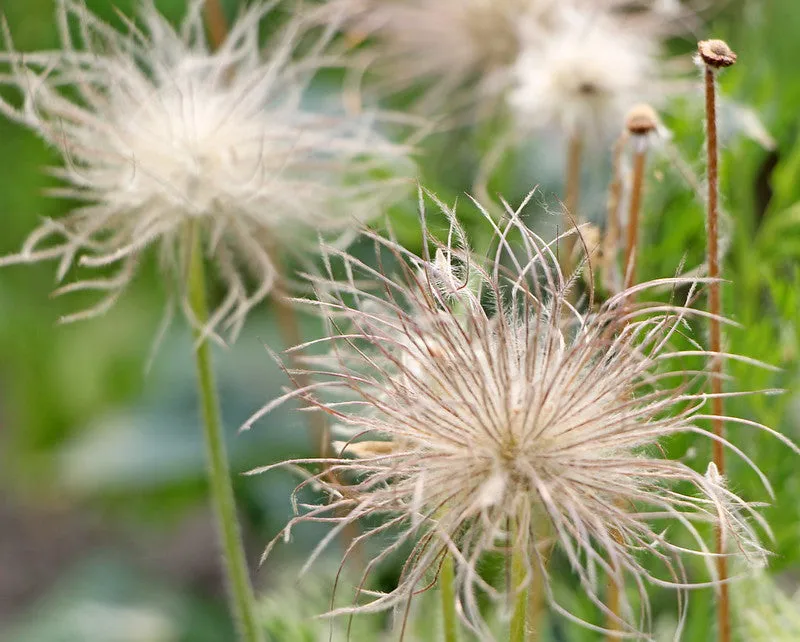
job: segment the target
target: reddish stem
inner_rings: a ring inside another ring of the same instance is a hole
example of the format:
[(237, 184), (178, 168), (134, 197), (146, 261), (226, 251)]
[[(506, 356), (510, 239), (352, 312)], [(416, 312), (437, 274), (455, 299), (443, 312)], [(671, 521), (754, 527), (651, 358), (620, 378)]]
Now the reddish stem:
[(204, 10), (204, 16), (209, 36), (209, 40), (212, 50), (218, 49), (226, 39), (228, 32), (228, 25), (220, 0), (206, 0)]
[[(579, 219), (577, 213), (579, 201), (581, 169), (583, 145), (583, 139), (579, 132), (571, 136), (568, 144), (567, 157), (566, 180), (564, 200), (565, 211), (562, 217), (562, 233), (572, 230)], [(565, 238), (563, 244), (563, 254), (560, 258), (560, 264), (562, 272), (567, 279), (572, 274), (574, 249), (576, 244), (576, 239), (574, 234)]]
[(643, 191), (646, 152), (645, 141), (638, 136), (634, 138), (637, 147), (634, 157), (633, 180), (629, 211), (625, 257), (625, 277), (624, 288), (627, 289), (636, 284), (636, 268), (640, 214)]
[[(707, 210), (707, 230), (708, 236), (707, 247), (708, 275), (713, 280), (709, 285), (708, 308), (711, 315), (710, 326), (710, 348), (713, 354), (709, 367), (711, 376), (712, 412), (717, 418), (712, 420), (712, 430), (718, 438), (724, 437), (724, 423), (721, 418), (724, 412), (722, 393), (722, 362), (719, 356), (722, 345), (720, 316), (722, 309), (721, 302), (720, 273), (718, 239), (718, 145), (716, 119), (716, 104), (714, 71), (708, 64), (705, 69), (705, 98), (708, 165), (707, 176), (708, 189)], [(727, 558), (723, 556), (724, 552), (721, 528), (717, 526), (715, 534), (716, 552), (720, 555), (717, 559), (717, 570), (720, 581), (718, 607), (718, 638), (720, 642), (730, 642), (731, 638), (728, 586), (726, 582), (728, 575)], [(725, 474), (725, 461), (723, 444), (718, 439), (713, 441), (713, 460), (721, 476)]]
[(606, 228), (603, 247), (603, 274), (604, 286), (611, 292), (617, 292), (619, 287), (617, 266), (618, 250), (620, 239), (620, 226), (619, 207), (622, 189), (621, 171), (620, 167), (623, 151), (629, 136), (625, 132), (617, 140), (614, 145), (612, 157), (612, 179), (610, 184), (607, 205), (607, 215)]

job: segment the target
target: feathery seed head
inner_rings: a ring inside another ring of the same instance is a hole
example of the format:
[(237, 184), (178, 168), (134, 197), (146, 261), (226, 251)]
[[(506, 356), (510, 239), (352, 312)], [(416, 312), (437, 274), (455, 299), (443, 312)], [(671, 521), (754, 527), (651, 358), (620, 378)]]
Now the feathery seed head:
[[(502, 599), (503, 594), (480, 577), (477, 562), (485, 551), (507, 551), (512, 541), (527, 541), (524, 562), (529, 573), (548, 574), (540, 548), (544, 523), (590, 599), (608, 614), (599, 596), (605, 573), (620, 583), (632, 577), (646, 606), (645, 583), (688, 587), (681, 556), (692, 553), (705, 559), (712, 579), (716, 569), (697, 524), (718, 523), (734, 550), (758, 560), (763, 552), (746, 518), (755, 515), (753, 506), (733, 494), (712, 471), (705, 476), (681, 462), (664, 459), (659, 440), (685, 431), (714, 437), (697, 425), (706, 398), (679, 360), (700, 351), (683, 351), (670, 347), (695, 312), (681, 305), (631, 303), (628, 299), (650, 287), (645, 283), (613, 297), (596, 312), (581, 313), (570, 304), (553, 249), (522, 223), (519, 214), (525, 203), (500, 225), (483, 212), (495, 232), (496, 251), (485, 261), (471, 254), (454, 212), (437, 201), (451, 222), (450, 240), (443, 244), (423, 235), (437, 250), (418, 257), (391, 240), (366, 232), (376, 244), (380, 266), (391, 256), (397, 264), (393, 269), (375, 269), (346, 252), (330, 249), (328, 266), (341, 261), (346, 278), (313, 277), (320, 309), (328, 320), (330, 352), (303, 357), (306, 369), (321, 381), (285, 395), (301, 398), (339, 421), (338, 457), (325, 460), (337, 479), (352, 478), (352, 486), (338, 485), (326, 471), (299, 485), (320, 484), (332, 495), (329, 504), (297, 506), (300, 513), (281, 535), (303, 521), (331, 521), (339, 525), (311, 556), (309, 565), (345, 524), (368, 516), (385, 515), (385, 523), (372, 521), (355, 545), (392, 529), (396, 539), (367, 566), (367, 572), (406, 541), (412, 546), (397, 589), (385, 595), (359, 591), (352, 606), (332, 613), (371, 612), (400, 605), (426, 585), (447, 552), (455, 558), (460, 612), (481, 638), (491, 639), (478, 607), (478, 592)], [(640, 627), (627, 601), (623, 610), (625, 632), (635, 636)], [(568, 615), (556, 602), (546, 581), (550, 605)], [(281, 398), (265, 407), (247, 425), (281, 402)], [(511, 250), (511, 240), (521, 243), (521, 251)], [(669, 281), (697, 287), (684, 278)]]
[(499, 110), (507, 98), (525, 122), (537, 126), (548, 125), (554, 120), (569, 128), (588, 118), (604, 123), (613, 118), (612, 132), (632, 100), (640, 100), (653, 94), (659, 67), (656, 60), (664, 35), (686, 27), (687, 12), (681, 11), (669, 15), (655, 2), (630, 3), (625, 0), (396, 0), (338, 0), (328, 4), (322, 16), (342, 15), (359, 38), (371, 37), (370, 44), (363, 52), (368, 63), (375, 63), (380, 73), (375, 85), (388, 91), (422, 90), (416, 107), (432, 114), (481, 118)]
[(554, 124), (568, 135), (583, 132), (594, 135), (615, 131), (629, 106), (653, 93), (656, 87), (658, 42), (648, 32), (635, 30), (618, 18), (602, 15), (575, 16), (548, 38), (525, 50), (520, 56), (514, 68), (514, 86), (509, 95), (509, 101), (519, 120), (529, 126), (540, 127)]
[[(315, 230), (347, 231), (355, 222), (373, 215), (398, 186), (398, 179), (377, 178), (410, 170), (405, 149), (381, 139), (368, 120), (310, 111), (301, 104), (311, 77), (321, 66), (333, 64), (324, 54), (327, 36), (322, 36), (302, 58), (295, 54), (305, 27), (296, 17), (276, 37), (276, 45), (264, 52), (259, 43), (259, 28), (269, 8), (258, 3), (242, 14), (218, 50), (212, 52), (205, 39), (202, 17), (203, 1), (193, 0), (179, 29), (173, 28), (149, 1), (141, 3), (141, 27), (131, 23), (121, 32), (92, 15), (81, 0), (61, 0), (58, 12), (62, 51), (24, 54), (11, 50), (1, 58), (11, 68), (0, 86), (22, 95), (20, 102), (0, 98), (0, 113), (32, 129), (63, 155), (64, 166), (55, 171), (65, 185), (58, 193), (79, 203), (66, 218), (45, 223), (30, 236), (19, 254), (0, 260), (0, 264), (23, 263), (46, 259), (60, 260), (59, 281), (76, 260), (88, 267), (120, 266), (118, 277), (82, 281), (60, 290), (93, 289), (110, 293), (99, 306), (69, 318), (81, 318), (105, 311), (130, 279), (142, 250), (157, 243), (168, 266), (179, 269), (187, 220), (201, 222), (207, 254), (215, 260), (229, 295), (214, 315), (214, 324), (224, 321), (235, 333), (249, 309), (268, 294), (276, 277), (272, 253), (292, 248), (305, 237), (316, 240)], [(244, 285), (243, 269), (257, 278), (254, 289)]]
[(332, 3), (328, 10), (345, 13), (351, 30), (373, 38), (372, 46), (367, 50), (367, 60), (374, 59), (386, 91), (401, 91), (411, 88), (424, 88), (417, 106), (420, 110), (438, 115), (456, 113), (462, 110), (486, 111), (506, 86), (508, 72), (516, 59), (528, 35), (546, 31), (556, 17), (558, 3), (553, 0), (440, 0), (436, 2), (425, 0), (341, 0)]

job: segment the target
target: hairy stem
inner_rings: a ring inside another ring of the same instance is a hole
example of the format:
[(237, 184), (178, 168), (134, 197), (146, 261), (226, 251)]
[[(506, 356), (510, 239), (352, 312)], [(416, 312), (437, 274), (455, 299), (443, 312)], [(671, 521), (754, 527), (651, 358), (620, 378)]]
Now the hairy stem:
[(625, 276), (624, 289), (630, 288), (637, 283), (637, 272), (636, 267), (638, 248), (639, 226), (640, 214), (643, 190), (646, 155), (646, 143), (643, 137), (637, 136), (633, 138), (637, 148), (634, 154), (634, 161), (632, 187), (629, 210), (625, 256)]
[[(708, 310), (712, 316), (710, 320), (710, 349), (716, 355), (721, 352), (722, 342), (720, 317), (722, 309), (721, 303), (719, 254), (718, 245), (718, 147), (717, 135), (715, 83), (714, 70), (706, 65), (705, 74), (705, 91), (707, 154), (707, 182), (708, 186), (707, 205), (707, 256), (709, 277), (714, 280), (709, 285)], [(727, 559), (724, 555), (722, 532), (718, 525), (715, 535), (716, 552), (721, 555), (716, 559), (718, 576), (721, 582), (719, 586), (718, 613), (718, 638), (720, 642), (730, 642), (731, 638), (728, 586), (726, 582), (728, 576)], [(712, 397), (712, 414), (722, 418), (724, 410), (722, 396), (722, 362), (719, 357), (712, 355), (710, 366), (711, 376), (710, 380)], [(720, 474), (725, 475), (724, 447), (717, 439), (713, 443), (713, 460)], [(718, 437), (724, 437), (724, 424), (721, 418), (711, 420), (714, 434)]]
[(607, 217), (602, 256), (603, 260), (603, 285), (610, 292), (618, 292), (619, 284), (617, 261), (620, 238), (620, 226), (619, 207), (622, 191), (621, 168), (622, 153), (628, 138), (626, 133), (623, 133), (614, 144), (612, 155), (612, 179), (610, 183), (607, 202)]
[[(640, 213), (642, 200), (647, 144), (645, 137), (637, 134), (632, 136), (635, 145), (633, 173), (624, 259), (624, 290), (630, 288), (637, 283), (637, 272), (636, 267), (638, 247)], [(610, 576), (607, 585), (606, 604), (609, 610), (605, 627), (611, 631), (620, 631), (621, 607), (621, 587), (613, 576)], [(622, 543), (619, 533), (615, 532), (611, 534), (618, 543)], [(618, 639), (614, 634), (608, 634), (607, 640), (612, 641)], [(633, 297), (629, 297), (628, 304), (633, 303)]]
[(189, 304), (195, 319), (194, 332), (198, 390), (202, 412), (207, 463), (207, 471), (217, 530), (220, 538), (231, 604), (240, 638), (245, 642), (261, 642), (262, 638), (255, 614), (255, 601), (238, 524), (220, 411), (213, 371), (211, 348), (209, 340), (202, 337), (202, 329), (208, 321), (204, 262), (200, 232), (197, 225), (189, 224), (190, 248), (188, 271), (188, 292)]
[[(578, 212), (583, 145), (583, 138), (580, 132), (576, 132), (569, 138), (567, 154), (566, 183), (565, 187), (564, 204), (565, 211), (562, 217), (562, 234), (574, 228), (579, 219)], [(563, 244), (563, 253), (560, 257), (561, 269), (565, 276), (571, 275), (573, 266), (573, 252), (576, 244), (575, 235), (565, 237)]]
[[(708, 271), (710, 279), (720, 279), (718, 239), (718, 160), (714, 71), (706, 68), (705, 78), (706, 96), (708, 172), (707, 177), (708, 188), (707, 205), (707, 249)], [(713, 316), (721, 315), (721, 301), (720, 282), (709, 283), (709, 297), (708, 301), (709, 311)], [(710, 334), (711, 350), (718, 353), (721, 349), (721, 322), (713, 317), (710, 322)], [(711, 357), (711, 370), (714, 375), (711, 379), (712, 393), (717, 394), (721, 392), (721, 380), (722, 364), (719, 358)], [(725, 475), (724, 462), (724, 447), (716, 440), (713, 445), (713, 459), (721, 475)], [(712, 401), (714, 414), (721, 415), (723, 411), (723, 399), (717, 396)], [(715, 435), (722, 436), (724, 428), (722, 419), (715, 419), (713, 423)]]
[(455, 585), (455, 574), (454, 561), (452, 556), (449, 552), (445, 552), (445, 555), (439, 575), (439, 586), (443, 620), (444, 642), (457, 642), (458, 637), (457, 632), (457, 624), (454, 583)]

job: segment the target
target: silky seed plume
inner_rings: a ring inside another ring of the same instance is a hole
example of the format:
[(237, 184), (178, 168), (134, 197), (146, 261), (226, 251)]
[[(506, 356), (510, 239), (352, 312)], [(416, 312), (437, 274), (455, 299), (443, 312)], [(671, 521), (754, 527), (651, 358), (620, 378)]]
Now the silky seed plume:
[[(682, 359), (706, 351), (672, 346), (688, 329), (688, 320), (705, 314), (681, 304), (645, 303), (640, 299), (653, 285), (687, 286), (691, 296), (708, 280), (664, 279), (652, 284), (638, 284), (610, 298), (598, 311), (582, 312), (570, 303), (553, 248), (522, 223), (519, 209), (506, 208), (506, 219), (498, 224), (478, 205), (494, 233), (496, 250), (484, 258), (470, 252), (453, 210), (428, 194), (450, 221), (450, 242), (437, 242), (422, 224), (425, 243), (421, 256), (407, 250), (391, 238), (364, 232), (376, 246), (377, 269), (348, 253), (329, 247), (327, 276), (311, 276), (318, 300), (306, 302), (325, 317), (328, 336), (292, 351), (315, 382), (267, 405), (267, 410), (296, 397), (337, 420), (339, 457), (292, 461), (256, 469), (255, 474), (284, 465), (323, 464), (348, 486), (333, 481), (328, 472), (310, 472), (295, 494), (312, 485), (326, 491), (330, 500), (320, 503), (295, 503), (297, 514), (264, 554), (300, 523), (322, 521), (335, 525), (308, 559), (310, 565), (346, 524), (364, 519), (365, 530), (344, 555), (372, 540), (379, 542), (350, 606), (332, 610), (330, 615), (374, 612), (406, 605), (415, 593), (430, 587), (443, 560), (452, 556), (459, 615), (481, 639), (495, 639), (479, 608), (480, 595), (508, 604), (515, 598), (488, 583), (479, 573), (479, 561), (489, 551), (506, 555), (511, 542), (526, 542), (515, 563), (526, 580), (511, 591), (523, 590), (538, 574), (552, 610), (596, 630), (607, 630), (568, 611), (555, 597), (543, 555), (542, 520), (555, 540), (555, 554), (565, 559), (586, 596), (627, 635), (636, 637), (649, 629), (647, 583), (683, 590), (704, 582), (687, 576), (683, 560), (687, 556), (705, 560), (709, 583), (716, 581), (714, 559), (702, 536), (703, 525), (716, 524), (723, 530), (733, 553), (760, 564), (763, 552), (753, 524), (764, 525), (754, 506), (723, 486), (720, 479), (663, 456), (660, 440), (682, 432), (719, 440), (698, 424), (707, 395), (701, 390), (705, 374), (686, 373)], [(404, 546), (411, 548), (394, 591), (375, 593), (364, 588), (381, 561)], [(645, 618), (638, 617), (624, 590), (616, 617), (600, 597), (606, 576), (634, 588)], [(742, 450), (722, 439), (723, 445), (741, 457), (769, 484)]]
[[(139, 3), (141, 26), (129, 21), (119, 30), (99, 19), (81, 0), (61, 0), (57, 15), (62, 43), (60, 51), (21, 53), (14, 50), (6, 33), (7, 51), (0, 59), (7, 71), (0, 79), (0, 114), (34, 131), (61, 154), (64, 163), (53, 171), (63, 184), (57, 194), (75, 203), (65, 217), (43, 221), (15, 255), (0, 258), (0, 265), (57, 260), (57, 278), (61, 282), (74, 265), (102, 271), (117, 270), (112, 277), (81, 278), (57, 290), (60, 294), (86, 289), (103, 295), (98, 305), (62, 319), (71, 322), (108, 311), (135, 274), (145, 251), (156, 247), (165, 272), (176, 277), (176, 298), (195, 325), (182, 284), (189, 244), (185, 232), (189, 221), (201, 228), (203, 253), (214, 263), (226, 293), (203, 330), (208, 335), (221, 328), (235, 337), (249, 311), (272, 291), (278, 277), (274, 254), (314, 248), (318, 231), (345, 235), (404, 190), (404, 179), (414, 171), (405, 146), (393, 144), (375, 132), (375, 116), (347, 117), (333, 104), (328, 111), (309, 111), (303, 102), (310, 81), (319, 69), (342, 63), (326, 53), (331, 33), (312, 31), (300, 16), (293, 16), (262, 50), (258, 33), (273, 4), (256, 3), (243, 11), (219, 47), (212, 50), (205, 38), (202, 16), (204, 1), (191, 1), (181, 27), (173, 27), (150, 2)], [(298, 55), (299, 41), (304, 40), (303, 56)]]

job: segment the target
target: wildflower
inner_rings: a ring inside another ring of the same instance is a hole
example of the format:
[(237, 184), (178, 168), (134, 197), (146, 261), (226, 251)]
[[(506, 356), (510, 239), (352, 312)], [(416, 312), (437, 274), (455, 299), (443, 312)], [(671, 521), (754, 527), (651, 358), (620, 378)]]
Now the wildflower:
[[(201, 229), (205, 252), (215, 263), (228, 294), (212, 315), (208, 331), (222, 324), (235, 336), (249, 310), (269, 294), (277, 279), (276, 253), (302, 248), (306, 235), (316, 241), (316, 230), (343, 232), (376, 212), (398, 187), (397, 172), (408, 172), (407, 150), (380, 138), (367, 118), (353, 119), (331, 113), (309, 111), (301, 103), (311, 78), (322, 65), (335, 64), (324, 53), (329, 35), (320, 35), (303, 57), (297, 56), (297, 44), (307, 31), (303, 19), (294, 16), (265, 53), (260, 48), (258, 31), (272, 3), (255, 5), (243, 12), (220, 47), (212, 52), (204, 36), (201, 1), (191, 2), (180, 28), (173, 28), (149, 1), (141, 4), (141, 27), (130, 23), (121, 31), (101, 21), (79, 0), (60, 0), (57, 17), (63, 46), (59, 52), (18, 53), (7, 36), (9, 51), (2, 58), (11, 72), (1, 78), (7, 96), (0, 101), (0, 112), (35, 132), (61, 153), (65, 164), (54, 172), (64, 183), (56, 193), (78, 203), (65, 218), (46, 221), (28, 237), (20, 253), (0, 259), (0, 265), (58, 260), (57, 280), (62, 281), (74, 263), (89, 268), (118, 268), (111, 278), (83, 279), (60, 288), (59, 293), (90, 289), (106, 293), (97, 306), (62, 319), (69, 322), (106, 312), (133, 277), (143, 252), (157, 244), (163, 265), (182, 281), (189, 223)], [(22, 95), (16, 102), (8, 94)]]
[(538, 39), (521, 53), (514, 68), (514, 85), (509, 94), (509, 102), (521, 122), (531, 128), (556, 126), (567, 136), (584, 135), (595, 136), (617, 131), (627, 111), (634, 103), (658, 99), (660, 71), (659, 66), (660, 41), (651, 30), (644, 28), (645, 21), (637, 29), (621, 17), (613, 14), (576, 12), (560, 23), (560, 29), (549, 37)]
[(375, 0), (340, 0), (327, 9), (346, 16), (351, 33), (361, 37), (372, 36), (375, 42), (368, 51), (368, 60), (377, 62), (378, 87), (388, 91), (423, 90), (417, 105), (420, 110), (438, 115), (456, 113), (461, 110), (484, 112), (490, 111), (506, 85), (508, 73), (517, 57), (527, 32), (547, 28), (555, 13), (557, 4), (551, 0), (441, 0), (435, 3), (424, 0), (403, 0), (387, 2)]
[[(288, 462), (324, 464), (328, 469), (303, 481), (297, 490), (320, 485), (332, 499), (322, 505), (294, 504), (299, 513), (280, 535), (288, 538), (295, 525), (311, 520), (337, 524), (309, 558), (309, 565), (345, 525), (368, 516), (367, 528), (345, 555), (365, 541), (391, 532), (368, 566), (352, 607), (331, 610), (332, 614), (376, 611), (402, 605), (430, 584), (447, 553), (455, 559), (459, 613), (483, 639), (492, 639), (477, 604), (480, 592), (501, 600), (510, 597), (481, 578), (477, 564), (485, 552), (520, 548), (528, 584), (536, 573), (547, 578), (545, 524), (587, 595), (607, 616), (615, 617), (599, 598), (603, 574), (622, 587), (625, 578), (632, 579), (647, 614), (647, 582), (684, 589), (690, 586), (681, 560), (685, 554), (700, 556), (714, 581), (714, 557), (702, 539), (698, 524), (718, 524), (731, 551), (759, 564), (763, 554), (749, 516), (763, 525), (753, 506), (730, 491), (712, 466), (706, 474), (664, 457), (659, 440), (684, 431), (717, 439), (696, 423), (703, 415), (702, 373), (686, 372), (680, 359), (705, 352), (671, 347), (675, 338), (684, 334), (689, 316), (705, 314), (682, 305), (633, 302), (650, 284), (637, 285), (611, 298), (595, 312), (582, 313), (570, 303), (553, 249), (520, 221), (526, 202), (498, 225), (481, 209), (495, 232), (497, 251), (484, 261), (472, 255), (453, 211), (439, 203), (451, 223), (448, 243), (431, 240), (422, 221), (426, 244), (435, 243), (435, 254), (414, 255), (392, 240), (369, 232), (382, 266), (392, 257), (397, 269), (374, 269), (355, 257), (332, 248), (328, 264), (341, 260), (346, 278), (311, 277), (330, 332), (327, 337), (291, 352), (329, 343), (329, 353), (305, 355), (303, 372), (319, 379), (266, 405), (245, 427), (287, 399), (299, 397), (339, 421), (339, 457)], [(395, 590), (377, 594), (361, 590), (375, 566), (405, 543), (412, 547)], [(624, 591), (619, 628), (634, 636), (640, 629)], [(764, 476), (738, 447), (720, 440), (755, 469), (769, 489)], [(569, 616), (544, 581), (551, 608)], [(698, 281), (670, 279), (657, 282), (689, 285), (691, 297)], [(511, 238), (518, 238), (524, 251), (511, 251)], [(251, 471), (261, 473), (287, 462)], [(727, 421), (756, 425), (730, 416)]]
[[(435, 2), (423, 0), (336, 0), (327, 5), (322, 16), (344, 16), (352, 40), (372, 39), (365, 53), (367, 62), (374, 63), (378, 69), (376, 86), (383, 91), (398, 93), (412, 88), (419, 96), (415, 107), (428, 113), (481, 119), (502, 109), (506, 97), (511, 97), (511, 106), (524, 112), (542, 110), (545, 106), (525, 105), (530, 98), (548, 103), (547, 111), (558, 110), (562, 98), (571, 98), (582, 77), (594, 84), (607, 84), (616, 64), (622, 64), (613, 87), (597, 87), (611, 91), (618, 87), (639, 89), (645, 84), (642, 76), (654, 59), (664, 34), (676, 31), (676, 25), (686, 26), (687, 11), (662, 8), (659, 3), (637, 3), (635, 8), (624, 0), (442, 0)], [(627, 55), (633, 47), (639, 64), (631, 62)], [(571, 72), (579, 76), (574, 81), (568, 77)], [(623, 43), (614, 41), (622, 33)], [(549, 92), (540, 99), (537, 92)]]

